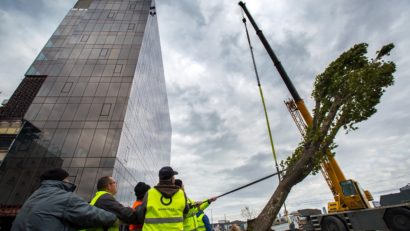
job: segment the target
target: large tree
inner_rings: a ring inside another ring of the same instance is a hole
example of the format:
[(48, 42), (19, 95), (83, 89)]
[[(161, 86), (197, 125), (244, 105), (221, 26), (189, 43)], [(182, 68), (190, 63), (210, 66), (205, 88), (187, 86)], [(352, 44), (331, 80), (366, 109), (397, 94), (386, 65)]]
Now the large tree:
[(341, 129), (347, 132), (357, 129), (356, 124), (367, 119), (377, 111), (376, 107), (387, 87), (392, 85), (394, 81), (395, 63), (390, 61), (384, 62), (383, 58), (394, 48), (394, 44), (388, 44), (378, 51), (375, 58), (370, 59), (366, 58), (368, 44), (363, 43), (355, 45), (330, 64), (323, 73), (317, 76), (314, 85), (313, 96), (315, 103), (315, 107), (313, 111), (313, 122), (308, 128), (303, 140), (292, 155), (281, 164), (286, 170), (281, 181), (267, 204), (254, 222), (253, 230), (262, 231), (269, 230), (274, 220), (292, 188), (310, 174), (315, 173), (320, 169), (320, 163), (328, 156), (325, 154), (336, 147), (334, 140), (336, 135)]

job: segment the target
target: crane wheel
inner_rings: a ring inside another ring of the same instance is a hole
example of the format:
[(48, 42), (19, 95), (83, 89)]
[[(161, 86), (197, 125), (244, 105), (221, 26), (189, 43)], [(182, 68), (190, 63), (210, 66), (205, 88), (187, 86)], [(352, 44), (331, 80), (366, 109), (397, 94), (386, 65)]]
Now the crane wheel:
[(323, 219), (321, 227), (323, 231), (348, 231), (347, 227), (346, 226), (342, 220), (337, 217), (333, 216), (329, 216), (324, 218)]
[(394, 208), (387, 211), (384, 216), (384, 219), (388, 227), (393, 231), (406, 231), (410, 230), (410, 210), (403, 208)]

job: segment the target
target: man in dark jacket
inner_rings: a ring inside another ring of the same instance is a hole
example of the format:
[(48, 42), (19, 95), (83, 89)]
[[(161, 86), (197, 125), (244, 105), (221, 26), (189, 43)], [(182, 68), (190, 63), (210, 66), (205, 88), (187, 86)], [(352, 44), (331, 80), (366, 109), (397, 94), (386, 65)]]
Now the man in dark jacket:
[(57, 230), (74, 231), (78, 229), (84, 228), (106, 226), (111, 226), (116, 220), (116, 216), (109, 212), (91, 206), (78, 196), (73, 193), (75, 186), (67, 181), (68, 173), (62, 169), (51, 169), (41, 175), (41, 186), (27, 199), (15, 220), (12, 227), (11, 231), (29, 231), (52, 230)]
[(132, 208), (124, 206), (120, 203), (114, 198), (117, 192), (117, 186), (116, 181), (111, 176), (106, 176), (99, 179), (97, 183), (97, 191), (95, 196), (92, 200), (90, 204), (91, 204), (97, 207), (113, 213), (122, 221), (128, 224), (136, 223), (137, 219), (137, 212), (132, 209)]

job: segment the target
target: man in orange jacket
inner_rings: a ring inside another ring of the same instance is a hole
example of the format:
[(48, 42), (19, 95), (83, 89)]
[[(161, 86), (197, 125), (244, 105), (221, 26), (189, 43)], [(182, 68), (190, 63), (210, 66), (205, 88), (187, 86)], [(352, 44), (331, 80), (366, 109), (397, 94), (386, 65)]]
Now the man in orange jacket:
[[(137, 207), (142, 204), (142, 201), (146, 193), (151, 187), (143, 182), (138, 182), (134, 189), (135, 194), (137, 199), (134, 203), (132, 207), (135, 211)], [(129, 230), (132, 231), (141, 231), (143, 225), (141, 224), (132, 224), (129, 226)]]

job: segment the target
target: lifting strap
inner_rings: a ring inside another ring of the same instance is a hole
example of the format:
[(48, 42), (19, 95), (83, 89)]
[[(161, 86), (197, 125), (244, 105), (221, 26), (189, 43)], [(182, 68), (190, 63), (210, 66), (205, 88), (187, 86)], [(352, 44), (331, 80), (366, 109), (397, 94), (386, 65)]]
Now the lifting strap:
[[(254, 69), (257, 82), (259, 89), (260, 94), (264, 110), (267, 126), (270, 141), (273, 157), (274, 157), (275, 165), (279, 182), (281, 181), (281, 172), (278, 164), (276, 152), (274, 146), (271, 130), (265, 102), (261, 84), (260, 82), (259, 75), (258, 73), (252, 46), (247, 26), (246, 21), (243, 10), (242, 11), (242, 21), (244, 24), (245, 29), (248, 43), (250, 50), (251, 55)], [(287, 212), (286, 204), (284, 202), (284, 208), (286, 214)]]
[[(251, 43), (249, 33), (248, 31), (245, 16), (244, 18), (244, 15), (242, 20), (244, 24), (246, 32), (248, 42), (252, 58), (254, 70), (255, 70), (255, 74), (257, 81), (262, 102), (264, 110), (267, 126), (270, 141), (272, 152), (274, 158), (276, 170), (278, 172), (280, 172), (279, 166), (278, 164), (277, 157), (274, 146), (271, 130), (265, 102), (261, 84), (260, 83), (259, 75), (258, 73), (252, 46)], [(278, 176), (279, 181), (281, 181), (281, 176), (279, 173)]]

